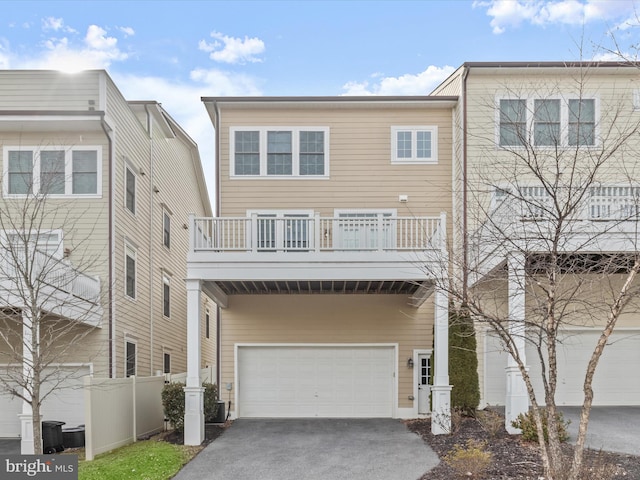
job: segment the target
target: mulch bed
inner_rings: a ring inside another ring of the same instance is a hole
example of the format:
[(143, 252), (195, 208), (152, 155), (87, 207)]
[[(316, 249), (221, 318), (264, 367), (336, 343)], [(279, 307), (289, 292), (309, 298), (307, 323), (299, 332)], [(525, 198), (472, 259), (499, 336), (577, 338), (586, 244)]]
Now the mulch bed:
[[(201, 446), (204, 447), (206, 446), (222, 435), (231, 422), (228, 422), (224, 424), (205, 424), (205, 438)], [(165, 433), (161, 439), (169, 443), (183, 445), (183, 433), (173, 430)]]
[[(450, 435), (432, 435), (430, 419), (409, 420), (405, 422), (409, 429), (422, 437), (441, 459), (456, 445), (464, 445), (469, 439), (481, 442), (486, 442), (487, 448), (492, 454), (492, 461), (485, 478), (489, 480), (538, 480), (542, 478), (542, 468), (537, 445), (522, 440), (520, 436), (501, 432), (492, 438), (475, 418), (463, 418), (456, 432)], [(586, 451), (584, 463), (592, 467), (591, 472), (585, 476), (585, 480), (626, 479), (640, 479), (640, 457), (602, 452)], [(426, 473), (420, 480), (450, 480), (456, 478), (455, 471), (443, 461), (436, 468)], [(570, 459), (572, 447), (566, 443), (564, 450)], [(608, 473), (601, 473), (603, 467)]]

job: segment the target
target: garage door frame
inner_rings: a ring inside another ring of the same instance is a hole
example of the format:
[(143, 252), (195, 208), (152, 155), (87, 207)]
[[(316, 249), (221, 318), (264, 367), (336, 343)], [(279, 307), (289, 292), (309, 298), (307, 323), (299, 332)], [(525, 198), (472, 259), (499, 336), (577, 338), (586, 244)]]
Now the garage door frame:
[(240, 393), (239, 372), (239, 350), (242, 348), (252, 347), (283, 348), (386, 348), (393, 348), (393, 354), (392, 408), (392, 418), (397, 418), (398, 414), (398, 361), (399, 343), (236, 343), (234, 346), (234, 400), (235, 410), (231, 412), (232, 418), (237, 418), (241, 416), (241, 412), (239, 406)]

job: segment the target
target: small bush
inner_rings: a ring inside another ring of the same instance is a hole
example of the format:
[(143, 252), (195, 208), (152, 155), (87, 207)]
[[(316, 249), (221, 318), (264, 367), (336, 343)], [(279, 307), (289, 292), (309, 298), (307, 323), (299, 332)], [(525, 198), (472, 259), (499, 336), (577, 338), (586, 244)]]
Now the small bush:
[[(532, 409), (531, 410), (524, 414), (520, 414), (512, 423), (512, 427), (522, 430), (522, 439), (533, 442), (538, 442), (538, 435), (535, 421)], [(556, 414), (556, 420), (558, 427), (558, 437), (561, 443), (569, 439), (567, 428), (571, 421), (565, 421), (562, 413), (558, 411)], [(548, 436), (547, 413), (546, 409), (542, 408), (539, 409), (543, 427), (544, 440), (548, 444)]]
[(444, 457), (444, 461), (452, 468), (458, 477), (463, 477), (482, 478), (489, 468), (491, 461), (491, 453), (486, 450), (486, 443), (473, 440), (468, 440), (465, 445), (456, 444), (450, 452)]
[[(162, 401), (166, 418), (170, 421), (176, 431), (182, 431), (183, 427), (185, 410), (184, 383), (169, 383), (164, 386), (162, 393)], [(216, 384), (207, 383), (203, 383), (204, 390), (204, 410), (205, 422), (213, 422), (217, 416), (218, 410), (218, 390)]]
[(488, 434), (491, 439), (497, 438), (505, 432), (504, 422), (505, 420), (502, 415), (494, 410), (486, 409), (485, 410), (477, 411), (476, 418), (485, 432)]

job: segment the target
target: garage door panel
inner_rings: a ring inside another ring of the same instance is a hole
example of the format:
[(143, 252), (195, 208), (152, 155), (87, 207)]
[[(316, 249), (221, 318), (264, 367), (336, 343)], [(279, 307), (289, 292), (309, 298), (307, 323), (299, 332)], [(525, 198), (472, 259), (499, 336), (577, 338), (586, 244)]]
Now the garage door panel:
[[(394, 370), (394, 349), (390, 347), (332, 347), (312, 346), (290, 347), (283, 346), (265, 347), (246, 346), (238, 349), (239, 417), (391, 417), (393, 412)], [(268, 370), (268, 375), (260, 376)]]

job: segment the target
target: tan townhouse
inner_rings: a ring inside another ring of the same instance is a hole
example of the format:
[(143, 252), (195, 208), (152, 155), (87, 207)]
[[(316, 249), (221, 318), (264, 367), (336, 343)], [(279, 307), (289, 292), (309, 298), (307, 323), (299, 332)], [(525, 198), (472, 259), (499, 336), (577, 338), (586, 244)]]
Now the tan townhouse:
[[(452, 113), (456, 97), (238, 97), (202, 98), (214, 126), (216, 142), (217, 193), (215, 217), (193, 217), (190, 222), (191, 238), (187, 273), (189, 332), (196, 339), (202, 291), (219, 305), (219, 377), (222, 399), (230, 403), (231, 418), (260, 417), (413, 417), (433, 411), (446, 432), (449, 407), (447, 299), (427, 272), (447, 268), (447, 236), (451, 207), (452, 147)], [(201, 391), (197, 382), (199, 346), (190, 341), (185, 422), (185, 444), (202, 442)]]
[[(16, 347), (0, 341), (4, 379), (16, 373), (30, 375), (31, 345), (36, 341), (26, 327), (24, 296), (13, 294), (22, 284), (10, 275), (12, 259), (6, 253), (18, 242), (37, 245), (41, 279), (48, 298), (41, 303), (46, 319), (40, 329), (41, 345), (48, 334), (65, 326), (65, 336), (56, 337), (39, 359), (47, 362), (42, 390), (51, 392), (42, 405), (43, 419), (63, 421), (72, 426), (83, 424), (83, 392), (78, 387), (84, 374), (105, 377), (143, 376), (186, 371), (187, 352), (186, 337), (187, 299), (185, 283), (189, 214), (212, 216), (197, 145), (156, 101), (127, 101), (107, 73), (101, 70), (72, 74), (50, 71), (11, 71), (0, 71), (0, 137), (3, 177), (0, 211), (3, 219), (2, 298), (4, 340), (23, 343), (23, 357), (11, 356)], [(33, 451), (29, 405), (9, 395), (5, 387), (0, 398), (0, 437), (22, 437), (22, 453)], [(197, 367), (215, 366), (215, 305), (204, 297), (198, 298), (202, 336)], [(34, 205), (38, 207), (30, 223), (10, 222), (6, 220), (34, 210)]]

